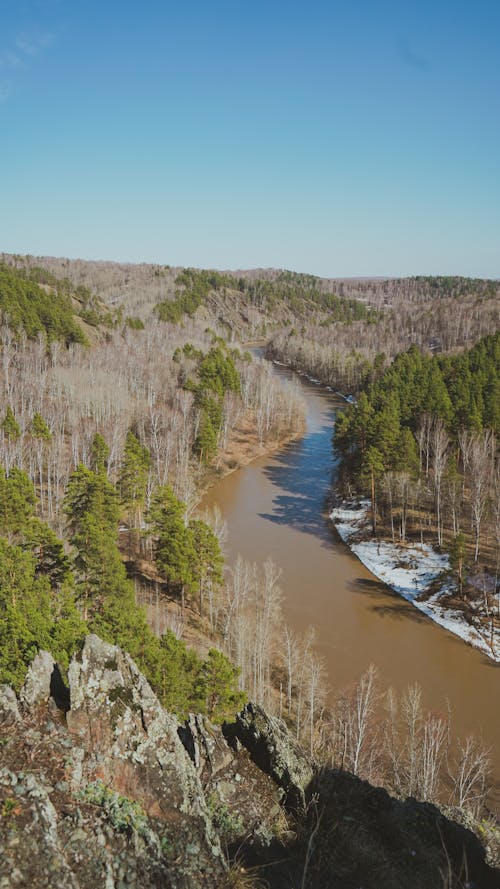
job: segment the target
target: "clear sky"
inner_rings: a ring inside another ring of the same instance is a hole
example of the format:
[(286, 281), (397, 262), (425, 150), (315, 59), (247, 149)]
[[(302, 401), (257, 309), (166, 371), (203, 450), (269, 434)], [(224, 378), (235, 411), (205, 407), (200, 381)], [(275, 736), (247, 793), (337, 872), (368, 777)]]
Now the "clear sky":
[(173, 3), (168, 0), (0, 0), (0, 251), (226, 268), (277, 266), (329, 276), (437, 273), (500, 277), (500, 0), (308, 0), (189, 1)]

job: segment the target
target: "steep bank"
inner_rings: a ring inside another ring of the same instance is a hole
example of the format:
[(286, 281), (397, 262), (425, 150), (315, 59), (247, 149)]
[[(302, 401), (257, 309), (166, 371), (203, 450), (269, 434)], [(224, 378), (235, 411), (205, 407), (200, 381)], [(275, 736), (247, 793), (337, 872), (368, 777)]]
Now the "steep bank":
[(288, 431), (279, 436), (260, 443), (254, 425), (249, 422), (236, 431), (228, 446), (202, 474), (198, 482), (200, 497), (221, 479), (242, 467), (261, 457), (271, 456), (288, 444), (300, 438), (304, 431), (304, 423), (297, 429)]

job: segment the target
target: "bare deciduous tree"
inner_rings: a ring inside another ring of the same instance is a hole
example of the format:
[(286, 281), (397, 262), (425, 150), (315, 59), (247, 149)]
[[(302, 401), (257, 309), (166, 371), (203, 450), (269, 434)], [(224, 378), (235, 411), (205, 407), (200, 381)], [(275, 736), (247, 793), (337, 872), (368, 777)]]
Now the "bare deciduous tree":
[(459, 807), (467, 809), (477, 816), (484, 803), (489, 787), (489, 780), (491, 773), (491, 751), (485, 747), (476, 737), (468, 735), (465, 739), (458, 739), (457, 752), (451, 773), (453, 789), (452, 802)]

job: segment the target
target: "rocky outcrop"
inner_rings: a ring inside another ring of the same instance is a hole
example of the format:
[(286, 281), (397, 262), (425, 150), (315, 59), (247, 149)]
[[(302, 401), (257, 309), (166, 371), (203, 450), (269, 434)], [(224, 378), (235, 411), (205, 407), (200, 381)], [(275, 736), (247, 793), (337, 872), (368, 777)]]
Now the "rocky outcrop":
[[(21, 708), (11, 690), (3, 689), (0, 700), (5, 735), (0, 780), (5, 816), (0, 823), (8, 851), (0, 863), (0, 888), (13, 872), (15, 880), (7, 885), (69, 887), (163, 886), (175, 889), (193, 889), (224, 885), (226, 868), (219, 837), (197, 772), (180, 739), (178, 719), (165, 711), (130, 656), (91, 634), (68, 670), (70, 709), (62, 705), (56, 717), (54, 700), (53, 659), (47, 652), (40, 652), (33, 662), (20, 695)], [(17, 733), (7, 731), (15, 724)]]
[(0, 685), (0, 725), (10, 725), (20, 720), (20, 715), (17, 696), (12, 688), (6, 685)]
[(215, 823), (221, 835), (223, 845), (239, 842), (243, 839), (249, 844), (267, 845), (271, 842), (277, 830), (277, 823), (283, 815), (284, 794), (271, 775), (257, 767), (248, 750), (233, 737), (233, 724), (222, 727), (212, 725), (209, 720), (200, 715), (190, 715), (185, 724), (179, 728), (179, 735), (197, 771)]
[(277, 718), (268, 716), (261, 706), (249, 703), (237, 717), (235, 724), (228, 727), (226, 735), (233, 743), (236, 739), (248, 750), (253, 760), (261, 769), (272, 777), (285, 793), (287, 805), (296, 808), (303, 808), (305, 803), (305, 792), (314, 775), (312, 763), (292, 737), (283, 721)]
[(64, 684), (58, 668), (49, 652), (40, 652), (31, 664), (19, 698), (7, 686), (0, 687), (0, 803), (7, 813), (0, 821), (0, 839), (5, 841), (7, 852), (0, 862), (0, 889), (9, 885), (85, 889), (99, 885), (121, 889), (126, 885), (178, 889), (224, 886), (226, 881), (226, 855), (229, 845), (243, 841), (270, 844), (281, 812), (282, 791), (270, 775), (258, 768), (244, 746), (202, 717), (192, 714), (184, 725), (163, 709), (149, 684), (128, 654), (90, 634), (68, 668), (68, 688)]
[[(232, 724), (217, 728), (201, 715), (193, 715), (183, 724), (163, 709), (150, 686), (128, 654), (92, 635), (69, 666), (67, 687), (49, 652), (41, 652), (33, 662), (19, 697), (8, 687), (0, 685), (0, 889), (47, 889), (217, 889), (231, 886), (236, 875), (242, 885), (249, 885), (249, 873), (262, 874), (270, 889), (347, 887), (429, 889), (442, 889), (442, 874), (453, 871), (450, 887), (464, 885), (464, 874), (475, 889), (497, 889), (499, 875), (484, 863), (484, 851), (470, 832), (450, 823), (436, 808), (411, 801), (402, 802), (350, 775), (325, 770), (315, 775), (311, 763), (279, 719), (268, 716), (262, 708), (249, 703)], [(233, 861), (232, 877), (227, 863)]]
[(94, 635), (89, 635), (78, 658), (74, 658), (69, 668), (69, 681), (71, 708), (67, 715), (67, 725), (70, 733), (87, 752), (86, 771), (89, 777), (96, 776), (125, 795), (139, 801), (147, 813), (160, 817), (164, 798), (168, 798), (168, 810), (174, 807), (180, 812), (199, 817), (208, 823), (199, 779), (178, 735), (179, 722), (163, 709), (152, 689), (131, 658), (117, 647), (104, 642)]
[(25, 707), (29, 708), (48, 701), (51, 695), (51, 679), (55, 666), (53, 657), (49, 652), (42, 650), (37, 654), (29, 667), (25, 681), (20, 693), (20, 701)]
[(219, 773), (223, 772), (235, 763), (235, 751), (228, 745), (220, 728), (212, 725), (206, 718), (199, 714), (190, 714), (185, 723), (179, 727), (179, 735), (185, 748), (194, 764), (199, 775), (205, 785)]
[[(177, 841), (184, 837), (183, 848), (190, 848), (196, 856), (200, 885), (209, 885), (204, 875), (212, 869), (214, 859), (223, 862), (218, 835), (214, 829), (199, 777), (178, 735), (179, 724), (176, 718), (163, 709), (147, 681), (128, 654), (90, 634), (87, 638), (80, 655), (72, 660), (68, 672), (71, 708), (67, 714), (68, 732), (86, 752), (81, 779), (90, 782), (98, 780), (122, 796), (139, 804), (148, 817), (175, 823)], [(198, 885), (190, 875), (190, 886)], [(183, 872), (179, 862), (178, 873)]]

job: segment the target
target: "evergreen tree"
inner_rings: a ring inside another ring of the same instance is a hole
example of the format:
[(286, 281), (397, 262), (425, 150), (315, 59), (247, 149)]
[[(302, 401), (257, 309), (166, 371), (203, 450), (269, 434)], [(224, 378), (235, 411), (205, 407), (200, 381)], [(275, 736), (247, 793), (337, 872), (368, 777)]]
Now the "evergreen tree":
[(115, 592), (127, 581), (124, 567), (117, 546), (117, 524), (119, 512), (116, 493), (112, 485), (105, 476), (80, 465), (73, 473), (68, 482), (64, 505), (71, 533), (70, 541), (76, 551), (74, 562), (77, 596), (82, 601), (84, 618), (92, 620), (102, 609), (105, 598)]
[(377, 413), (373, 420), (373, 429), (372, 442), (381, 455), (385, 470), (390, 467), (394, 458), (401, 435), (400, 415), (397, 396), (393, 393), (387, 399), (383, 407)]
[(204, 463), (209, 463), (216, 453), (220, 426), (214, 428), (214, 411), (209, 411), (206, 407), (202, 409), (200, 418), (199, 431), (196, 437), (193, 447), (194, 451)]
[(4, 468), (0, 466), (0, 532), (12, 542), (21, 535), (34, 512), (36, 501), (34, 487), (27, 474), (14, 466), (7, 475)]
[(36, 574), (48, 577), (52, 588), (58, 589), (65, 583), (73, 583), (70, 560), (65, 552), (63, 543), (47, 525), (36, 517), (32, 517), (26, 525), (24, 530), (22, 547), (32, 553), (36, 559)]
[(89, 513), (97, 515), (100, 522), (108, 528), (116, 528), (119, 516), (118, 498), (112, 484), (102, 473), (94, 472), (80, 463), (70, 477), (66, 489), (64, 501), (64, 509), (72, 535), (78, 533), (81, 528), (82, 519)]
[(372, 526), (373, 535), (377, 529), (376, 485), (377, 481), (384, 471), (384, 463), (382, 454), (378, 448), (371, 446), (367, 451), (364, 463), (364, 471), (369, 480), (370, 487)]
[(158, 649), (154, 672), (154, 683), (163, 705), (167, 709), (185, 718), (189, 712), (205, 713), (206, 709), (206, 693), (202, 673), (202, 662), (193, 650), (189, 650), (182, 640), (178, 640), (169, 629), (158, 641)]
[(1, 425), (5, 435), (12, 440), (17, 441), (21, 435), (21, 429), (15, 418), (14, 414), (11, 407), (7, 406), (5, 417)]
[(407, 471), (413, 474), (417, 472), (419, 464), (418, 452), (416, 441), (414, 436), (408, 427), (403, 427), (400, 431), (397, 441), (395, 443), (394, 451), (388, 464), (393, 466), (395, 471)]
[(209, 391), (217, 395), (222, 396), (228, 391), (239, 392), (241, 387), (240, 378), (233, 359), (232, 355), (223, 348), (218, 346), (211, 349), (198, 365), (198, 374), (201, 389), (205, 391)]
[(207, 589), (217, 587), (222, 581), (222, 570), (224, 562), (218, 539), (207, 523), (195, 518), (189, 524), (189, 530), (192, 536), (194, 558), (192, 565), (193, 581), (198, 584), (199, 596), (199, 609), (201, 615), (203, 610), (203, 599)]
[(361, 455), (362, 460), (369, 445), (373, 438), (374, 430), (374, 409), (369, 400), (365, 392), (361, 393), (357, 402), (351, 413), (352, 415), (352, 434)]
[(12, 683), (18, 689), (24, 681), (27, 667), (40, 648), (48, 649), (63, 668), (67, 666), (69, 658), (77, 645), (87, 631), (85, 625), (79, 616), (69, 587), (58, 593), (51, 590), (48, 577), (37, 576), (35, 556), (17, 546), (10, 545), (0, 537), (0, 682)]
[(130, 429), (126, 437), (123, 457), (118, 482), (118, 487), (121, 503), (129, 517), (140, 526), (142, 512), (145, 503), (148, 475), (151, 465), (151, 457), (148, 449), (142, 445), (134, 433)]
[(186, 527), (184, 518), (185, 512), (185, 506), (175, 496), (170, 486), (166, 485), (158, 488), (149, 512), (148, 519), (155, 539), (155, 559), (160, 571), (166, 579), (169, 586), (173, 584), (179, 585), (181, 589), (182, 604), (184, 608), (185, 587), (190, 585), (193, 581), (193, 566), (195, 559), (193, 536), (190, 530)]
[(52, 434), (48, 426), (40, 413), (36, 412), (34, 415), (29, 428), (31, 435), (36, 438), (49, 442), (52, 440)]
[(224, 721), (230, 721), (245, 703), (246, 697), (244, 693), (238, 690), (238, 681), (239, 669), (234, 667), (228, 659), (219, 650), (211, 648), (203, 667), (203, 676), (206, 687), (208, 716), (216, 723), (220, 723)]
[(112, 485), (103, 473), (95, 473), (80, 464), (69, 479), (65, 499), (65, 509), (71, 533), (70, 541), (76, 552), (73, 560), (76, 582), (76, 595), (82, 606), (84, 618), (88, 621), (90, 629), (106, 640), (122, 646), (134, 657), (144, 657), (146, 647), (151, 644), (152, 638), (143, 610), (136, 605), (134, 588), (127, 575), (117, 544), (117, 525), (119, 514), (118, 498)]
[(91, 444), (90, 463), (90, 467), (94, 473), (98, 474), (107, 472), (110, 450), (104, 438), (98, 433), (96, 433)]

